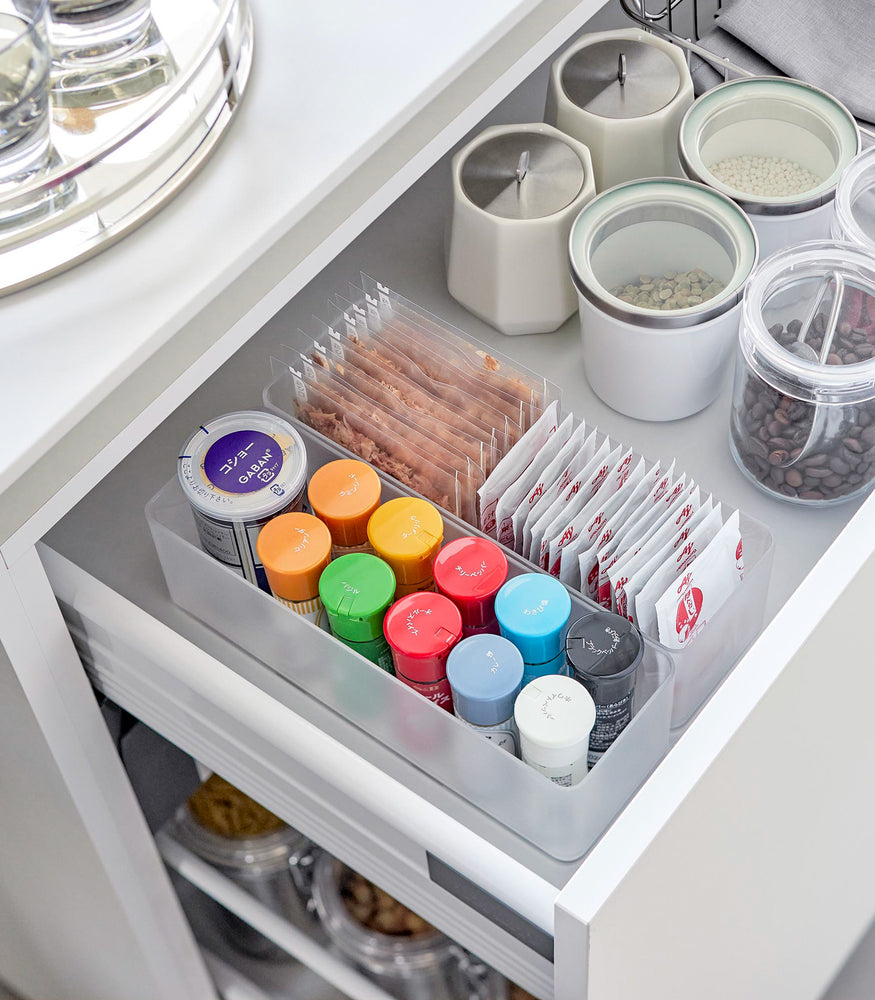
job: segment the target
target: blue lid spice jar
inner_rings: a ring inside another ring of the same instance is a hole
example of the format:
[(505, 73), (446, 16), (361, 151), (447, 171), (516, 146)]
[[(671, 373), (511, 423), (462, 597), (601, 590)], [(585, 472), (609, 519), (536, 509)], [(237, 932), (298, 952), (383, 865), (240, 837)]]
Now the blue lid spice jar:
[(515, 700), (521, 689), (524, 671), (524, 665), (521, 653), (510, 641), (500, 636), (481, 634), (465, 638), (454, 647), (447, 660), (447, 676), (452, 692), (455, 715), (482, 736), (514, 755), (519, 757), (519, 741), (513, 714)]
[(514, 644), (522, 655), (524, 663), (523, 687), (535, 678), (551, 674), (565, 674), (564, 637), (571, 611), (570, 597), (564, 585), (554, 578), (539, 572), (518, 575), (505, 583), (496, 597), (495, 610), (502, 636)]

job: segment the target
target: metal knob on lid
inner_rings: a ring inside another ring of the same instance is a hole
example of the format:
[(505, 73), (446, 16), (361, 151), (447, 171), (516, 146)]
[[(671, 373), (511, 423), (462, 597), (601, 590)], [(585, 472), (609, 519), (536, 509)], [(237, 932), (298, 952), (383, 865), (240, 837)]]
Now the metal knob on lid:
[(666, 52), (650, 44), (630, 39), (607, 38), (576, 52), (565, 64), (561, 74), (561, 82), (564, 92), (573, 103), (594, 115), (616, 119), (633, 118), (651, 114), (665, 107), (675, 96), (680, 88), (681, 76), (675, 63)]
[(575, 200), (584, 185), (585, 173), (579, 155), (564, 139), (549, 135), (519, 131), (495, 136), (470, 151), (461, 165), (461, 182), (464, 193), (474, 204), (493, 215), (508, 219), (536, 219), (555, 214)]

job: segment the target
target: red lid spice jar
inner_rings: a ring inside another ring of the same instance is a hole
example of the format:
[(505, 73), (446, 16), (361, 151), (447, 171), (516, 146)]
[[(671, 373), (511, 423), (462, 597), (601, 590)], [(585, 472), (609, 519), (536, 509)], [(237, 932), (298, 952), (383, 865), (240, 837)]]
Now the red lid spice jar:
[(494, 609), (495, 596), (508, 577), (508, 562), (502, 550), (495, 542), (484, 538), (462, 537), (449, 542), (442, 547), (434, 562), (434, 579), (438, 591), (453, 601), (461, 613), (464, 637), (484, 633), (501, 634)]
[(418, 592), (406, 596), (395, 602), (386, 614), (384, 622), (384, 634), (391, 648), (397, 677), (404, 683), (449, 712), (453, 711), (451, 690), (446, 674), (446, 665), (449, 652), (462, 636), (462, 619), (458, 608), (445, 596), (432, 592)]

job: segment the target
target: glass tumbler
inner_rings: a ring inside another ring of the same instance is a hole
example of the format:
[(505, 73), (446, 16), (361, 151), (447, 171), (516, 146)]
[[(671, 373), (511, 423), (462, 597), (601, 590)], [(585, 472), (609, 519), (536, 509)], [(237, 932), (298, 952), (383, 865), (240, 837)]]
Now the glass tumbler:
[(144, 40), (151, 22), (151, 0), (49, 0), (51, 19), (51, 35), (54, 62), (64, 65), (73, 65), (116, 57)]
[(47, 37), (46, 0), (0, 0), (0, 195), (4, 195), (15, 185), (25, 182), (43, 170), (49, 161), (51, 147), (49, 135), (48, 86), (50, 59)]
[(731, 419), (731, 450), (738, 467), (759, 487), (781, 499), (807, 506), (833, 505), (864, 495), (875, 485), (875, 256), (847, 242), (814, 241), (774, 254), (757, 268), (746, 287), (742, 310)]

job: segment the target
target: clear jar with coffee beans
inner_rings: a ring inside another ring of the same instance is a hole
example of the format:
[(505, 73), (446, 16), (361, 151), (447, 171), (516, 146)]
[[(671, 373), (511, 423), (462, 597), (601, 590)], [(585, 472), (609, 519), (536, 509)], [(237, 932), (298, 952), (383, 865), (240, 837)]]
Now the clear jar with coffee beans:
[(779, 498), (802, 505), (833, 505), (863, 496), (875, 483), (875, 256), (846, 242), (816, 241), (781, 251), (764, 260), (753, 273), (744, 293), (731, 418), (731, 452), (740, 469), (761, 488)]

